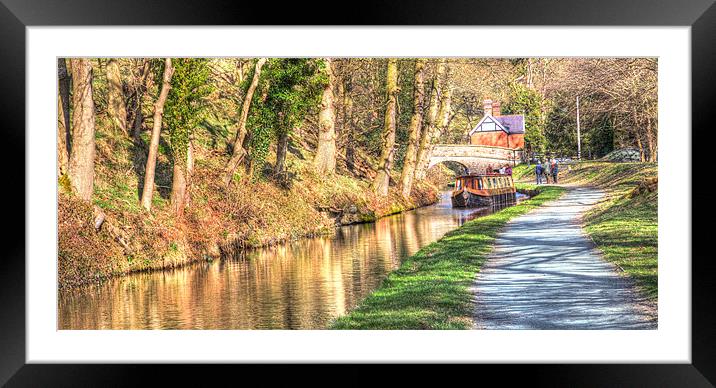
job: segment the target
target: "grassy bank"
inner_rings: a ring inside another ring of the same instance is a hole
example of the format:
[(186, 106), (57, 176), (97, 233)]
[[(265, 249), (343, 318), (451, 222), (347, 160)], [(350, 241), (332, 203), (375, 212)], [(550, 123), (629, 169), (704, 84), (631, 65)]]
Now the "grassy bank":
[(657, 299), (658, 293), (658, 251), (657, 204), (658, 194), (654, 192), (649, 194), (632, 198), (622, 197), (610, 198), (587, 214), (585, 218), (585, 229), (604, 254), (606, 259), (614, 263), (624, 270), (643, 289), (646, 296), (653, 299)]
[[(618, 266), (637, 283), (647, 297), (656, 300), (658, 292), (658, 166), (653, 163), (618, 163), (597, 161), (599, 162), (583, 162), (560, 167), (560, 183), (593, 186), (603, 189), (607, 197), (584, 216), (585, 230), (604, 254), (605, 258)], [(535, 167), (519, 166), (516, 170), (515, 177), (524, 181), (532, 181)]]
[(348, 315), (339, 318), (331, 325), (332, 329), (467, 329), (472, 325), (472, 294), (469, 289), (491, 249), (496, 235), (506, 222), (560, 196), (565, 190), (559, 187), (542, 186), (540, 194), (515, 206), (504, 209), (496, 213), (470, 221), (437, 241), (425, 247), (401, 264), (399, 269), (390, 274), (381, 286)]
[(604, 189), (607, 195), (606, 199), (587, 213), (584, 219), (585, 230), (603, 252), (606, 259), (622, 268), (637, 284), (643, 290), (645, 295), (655, 301), (658, 295), (658, 193), (657, 166), (652, 163), (620, 163), (589, 162), (578, 164), (564, 176), (564, 182), (593, 185)]
[[(270, 172), (273, 160), (268, 160), (265, 173), (254, 180), (244, 179), (237, 172), (234, 184), (227, 188), (221, 182), (221, 174), (229, 156), (228, 152), (217, 152), (230, 142), (233, 135), (208, 125), (197, 132), (194, 140), (195, 164), (184, 219), (177, 219), (172, 212), (169, 200), (172, 176), (170, 153), (164, 134), (160, 143), (152, 211), (148, 212), (139, 205), (147, 153), (148, 132), (137, 141), (112, 131), (99, 115), (96, 136), (95, 190), (92, 203), (83, 203), (70, 194), (67, 182), (60, 179), (58, 201), (58, 281), (61, 289), (136, 271), (176, 267), (197, 261), (210, 260), (242, 248), (263, 246), (298, 238), (332, 233), (336, 225), (372, 221), (380, 217), (437, 202), (437, 191), (431, 183), (416, 182), (411, 199), (404, 199), (394, 186), (386, 198), (375, 196), (370, 187), (371, 180), (370, 158), (365, 155), (356, 155), (362, 169), (348, 169), (344, 159), (339, 159), (336, 175), (326, 176), (316, 173), (312, 165), (314, 145), (291, 141), (286, 162), (291, 184), (275, 181)], [(94, 217), (99, 209), (107, 216), (99, 232), (94, 230)], [(399, 171), (395, 171), (392, 180), (399, 181)]]

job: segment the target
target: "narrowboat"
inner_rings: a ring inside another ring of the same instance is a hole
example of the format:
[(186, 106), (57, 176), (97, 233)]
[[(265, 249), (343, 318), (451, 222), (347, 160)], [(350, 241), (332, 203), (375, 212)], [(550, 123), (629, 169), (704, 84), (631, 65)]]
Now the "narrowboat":
[(452, 193), (452, 207), (485, 207), (510, 206), (516, 204), (516, 191), (513, 180), (511, 175), (499, 174), (486, 174), (484, 175), (466, 175), (457, 177), (455, 183), (455, 187)]

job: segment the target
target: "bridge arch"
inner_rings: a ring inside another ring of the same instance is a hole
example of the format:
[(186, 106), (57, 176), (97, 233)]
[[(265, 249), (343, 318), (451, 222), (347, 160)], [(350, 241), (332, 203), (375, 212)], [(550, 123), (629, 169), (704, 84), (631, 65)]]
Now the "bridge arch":
[(442, 164), (444, 165), (449, 169), (453, 171), (457, 175), (465, 175), (470, 173), (470, 166), (466, 164), (459, 160), (439, 160), (436, 158), (435, 160), (431, 160), (427, 168), (429, 171), (433, 167), (438, 166)]
[(468, 173), (472, 174), (485, 173), (488, 167), (495, 168), (508, 164), (513, 165), (517, 163), (521, 157), (522, 150), (517, 150), (501, 147), (472, 145), (454, 144), (436, 144), (431, 149), (426, 168), (427, 169), (443, 162), (452, 162), (460, 164), (466, 167)]
[(471, 172), (471, 165), (465, 161), (458, 158), (442, 157), (435, 157), (431, 158), (427, 167), (428, 170), (433, 167), (437, 166), (441, 164), (445, 164), (449, 168), (454, 171), (453, 165), (459, 166), (462, 170), (462, 174), (467, 174)]

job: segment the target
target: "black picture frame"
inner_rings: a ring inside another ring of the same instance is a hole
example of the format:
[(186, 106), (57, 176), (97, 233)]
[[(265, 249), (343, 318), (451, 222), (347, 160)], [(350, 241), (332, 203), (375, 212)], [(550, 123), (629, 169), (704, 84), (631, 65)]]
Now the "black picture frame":
[[(685, 173), (691, 174), (693, 183), (709, 165), (708, 141), (716, 95), (716, 7), (713, 0), (630, 0), (573, 1), (569, 0), (532, 1), (513, 0), (443, 1), (391, 1), (366, 0), (358, 2), (273, 2), (162, 0), (99, 1), (95, 0), (0, 0), (0, 111), (3, 150), (1, 156), (5, 186), (3, 252), (0, 268), (0, 383), (12, 386), (63, 386), (132, 385), (137, 382), (187, 383), (186, 378), (200, 375), (210, 380), (235, 375), (235, 367), (215, 366), (210, 375), (198, 366), (160, 367), (129, 365), (53, 365), (25, 364), (25, 232), (25, 194), (25, 50), (27, 26), (96, 25), (250, 25), (261, 24), (442, 25), (662, 26), (691, 26), (692, 115), (691, 119), (692, 159), (683, 161)], [(716, 323), (714, 319), (715, 265), (706, 253), (707, 232), (706, 212), (692, 212), (692, 256), (677, 259), (691, 260), (692, 272), (692, 364), (604, 365), (569, 364), (563, 365), (480, 365), (468, 374), (474, 376), (482, 372), (540, 385), (561, 386), (713, 386), (716, 381)], [(350, 365), (337, 368), (344, 382), (354, 384), (372, 379)], [(707, 203), (708, 190), (695, 190), (692, 182), (691, 204)], [(265, 367), (253, 366), (244, 369), (256, 375), (265, 375)], [(272, 372), (271, 377), (295, 378), (307, 376)], [(402, 380), (400, 369), (390, 368), (391, 374)], [(356, 8), (351, 11), (340, 11), (340, 6)]]

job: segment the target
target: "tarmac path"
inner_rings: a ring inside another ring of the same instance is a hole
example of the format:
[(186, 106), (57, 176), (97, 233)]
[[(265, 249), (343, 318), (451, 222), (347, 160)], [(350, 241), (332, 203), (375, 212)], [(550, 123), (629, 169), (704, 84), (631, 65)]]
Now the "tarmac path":
[(475, 329), (538, 329), (557, 330), (590, 329), (657, 329), (655, 309), (635, 290), (632, 282), (620, 273), (617, 267), (605, 261), (591, 239), (585, 235), (579, 222), (583, 213), (605, 196), (603, 192), (593, 188), (573, 187), (558, 199), (510, 221), (498, 236), (494, 250), (478, 275), (474, 287), (476, 302)]

